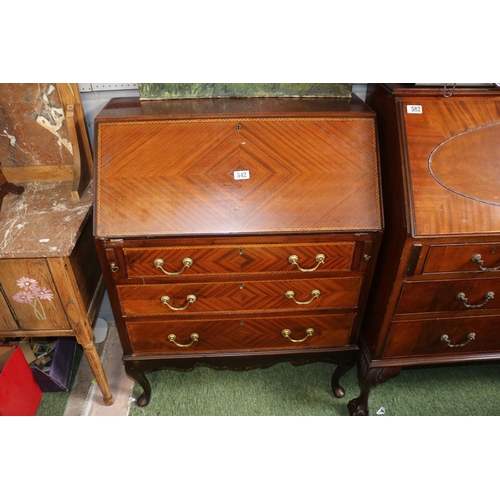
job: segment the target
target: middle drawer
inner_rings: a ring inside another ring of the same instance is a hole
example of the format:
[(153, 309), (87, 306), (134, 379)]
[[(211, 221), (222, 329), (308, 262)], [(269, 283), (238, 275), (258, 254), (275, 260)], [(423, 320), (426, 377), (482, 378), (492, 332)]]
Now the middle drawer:
[(448, 312), (486, 309), (487, 310), (500, 308), (500, 278), (483, 278), (481, 279), (453, 280), (425, 281), (420, 282), (416, 281), (405, 283), (397, 307), (396, 314), (405, 314), (431, 312)]
[(173, 284), (117, 285), (117, 291), (124, 317), (181, 314), (201, 314), (225, 312), (297, 310), (348, 309), (357, 307), (362, 277), (338, 277), (333, 278), (302, 280), (284, 280), (237, 282), (221, 282)]

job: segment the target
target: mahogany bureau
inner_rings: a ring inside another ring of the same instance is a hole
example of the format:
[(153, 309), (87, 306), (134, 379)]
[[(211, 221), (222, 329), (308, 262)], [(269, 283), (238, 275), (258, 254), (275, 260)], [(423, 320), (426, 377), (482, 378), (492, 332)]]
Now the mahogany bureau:
[(364, 323), (358, 367), (361, 395), (349, 403), (350, 414), (368, 415), (368, 398), (372, 388), (400, 372), (403, 367), (500, 359), (500, 88), (456, 88), (453, 93), (437, 87), (376, 84), (368, 86), (367, 102), (377, 113), (386, 228)]
[(126, 373), (144, 389), (136, 404), (146, 406), (152, 395), (146, 373), (164, 367), (191, 368), (202, 362), (220, 368), (249, 368), (284, 361), (294, 362), (325, 361), (337, 364), (331, 385), (336, 398), (345, 395), (339, 377), (355, 364), (359, 331), (382, 234), (375, 114), (358, 98), (287, 98), (201, 99), (150, 101), (127, 98), (112, 99), (96, 118), (96, 176), (94, 235), (121, 342)]

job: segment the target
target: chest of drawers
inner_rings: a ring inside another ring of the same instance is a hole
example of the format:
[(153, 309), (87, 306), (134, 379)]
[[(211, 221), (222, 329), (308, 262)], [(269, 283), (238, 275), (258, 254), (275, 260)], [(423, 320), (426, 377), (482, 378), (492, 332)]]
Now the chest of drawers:
[(203, 362), (221, 368), (250, 368), (287, 360), (292, 362), (329, 361), (338, 365), (332, 378), (332, 389), (337, 398), (345, 395), (338, 379), (355, 363), (359, 331), (382, 233), (382, 223), (374, 113), (354, 95), (352, 99), (196, 99), (165, 101), (141, 101), (137, 99), (112, 99), (96, 118), (96, 177), (94, 235), (124, 354), (125, 372), (144, 388), (137, 404), (147, 405), (152, 395), (146, 372), (168, 366), (188, 369)]
[(451, 97), (444, 97), (442, 88), (422, 88), (405, 85), (373, 85), (368, 88), (367, 101), (377, 113), (380, 139), (382, 181), (385, 200), (386, 230), (363, 329), (358, 367), (361, 395), (349, 403), (350, 414), (367, 414), (369, 393), (374, 386), (397, 374), (406, 366), (500, 359), (500, 156), (500, 90), (492, 88), (457, 88)]

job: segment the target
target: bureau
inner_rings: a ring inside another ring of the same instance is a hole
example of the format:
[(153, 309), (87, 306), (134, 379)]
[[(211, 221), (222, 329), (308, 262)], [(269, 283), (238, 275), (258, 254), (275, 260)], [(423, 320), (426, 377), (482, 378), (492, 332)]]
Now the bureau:
[(337, 365), (332, 377), (332, 391), (337, 398), (345, 395), (339, 379), (356, 361), (358, 336), (383, 230), (381, 210), (375, 114), (354, 95), (350, 98), (286, 98), (195, 99), (151, 101), (129, 98), (112, 99), (95, 119), (95, 192), (94, 237), (123, 350), (124, 370), (144, 389), (136, 404), (146, 406), (152, 395), (147, 373), (164, 367), (190, 368), (203, 363), (222, 368), (252, 368), (289, 360), (294, 363), (326, 361)]
[(361, 394), (349, 402), (350, 414), (368, 415), (368, 399), (372, 388), (396, 375), (406, 366), (426, 365), (500, 359), (500, 91), (496, 88), (456, 88), (453, 93), (443, 88), (377, 84), (368, 86), (367, 103), (377, 112), (386, 228), (362, 332), (358, 369)]

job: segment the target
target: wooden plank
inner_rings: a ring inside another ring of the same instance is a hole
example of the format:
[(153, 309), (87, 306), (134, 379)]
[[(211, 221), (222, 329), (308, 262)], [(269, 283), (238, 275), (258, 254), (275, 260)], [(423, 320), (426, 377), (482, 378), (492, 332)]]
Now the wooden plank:
[(38, 182), (58, 182), (73, 181), (73, 165), (49, 165), (47, 166), (33, 166), (11, 167), (2, 167), (2, 171), (9, 182), (15, 183)]

